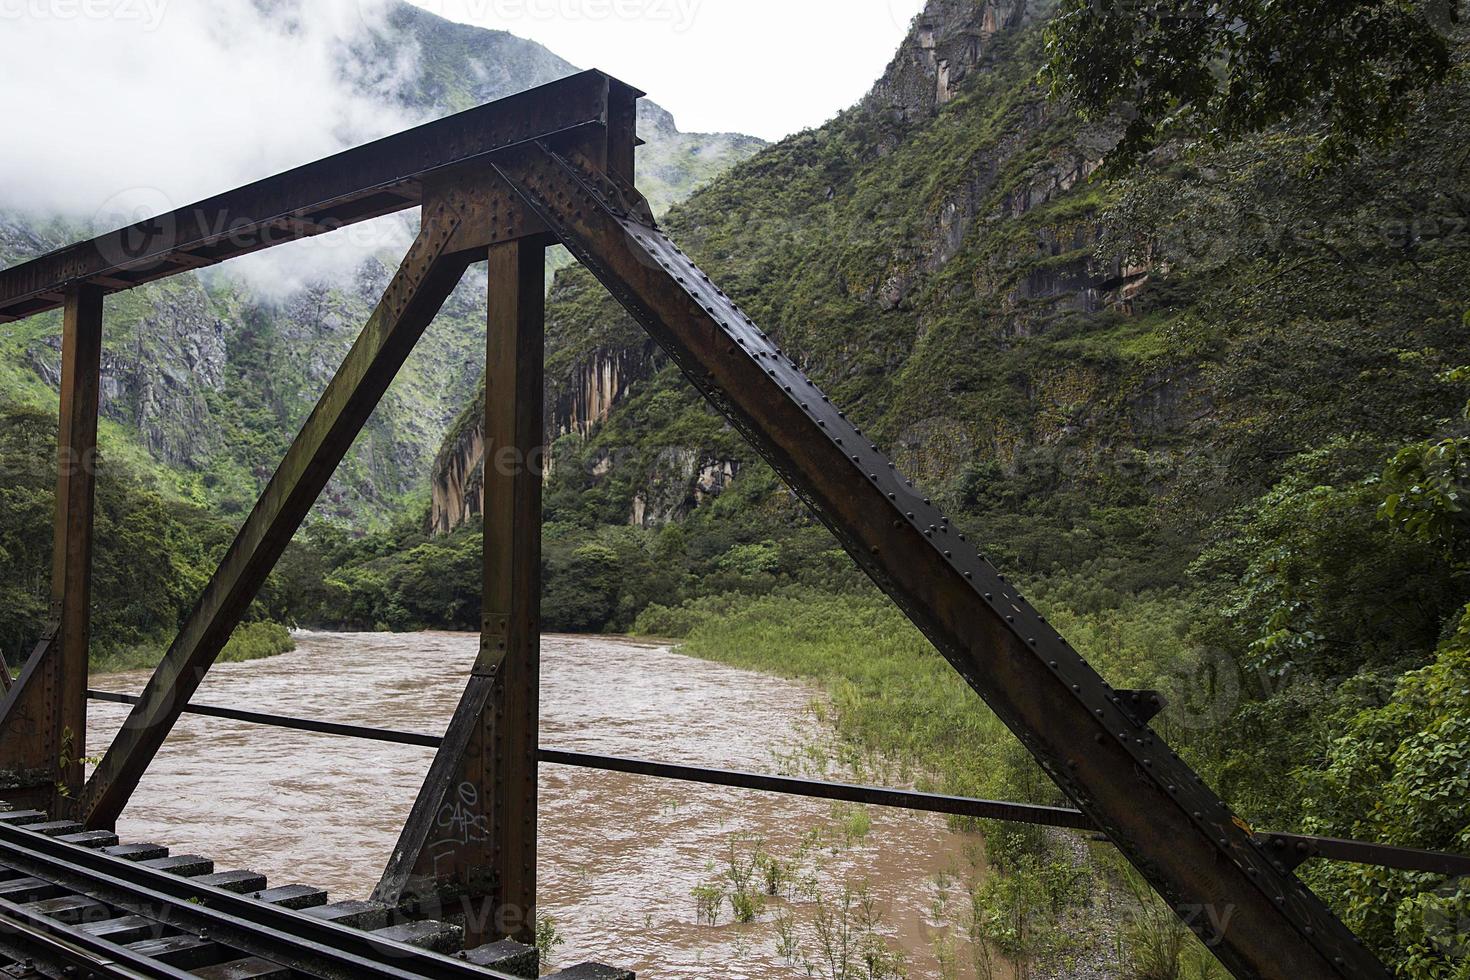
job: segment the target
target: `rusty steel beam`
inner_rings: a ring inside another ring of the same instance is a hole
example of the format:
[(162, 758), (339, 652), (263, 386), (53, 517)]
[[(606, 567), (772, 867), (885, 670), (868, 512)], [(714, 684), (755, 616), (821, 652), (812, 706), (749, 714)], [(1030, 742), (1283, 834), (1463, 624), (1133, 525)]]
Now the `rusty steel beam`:
[(623, 125), (622, 108), (643, 94), (599, 71), (586, 71), (338, 154), (0, 271), (0, 323), (60, 307), (63, 290), (88, 281), (112, 292), (419, 205), (423, 180), (451, 168), (482, 160), (493, 151), (527, 141)]
[(469, 205), (461, 198), (447, 196), (424, 210), (422, 229), (382, 299), (255, 506), (188, 619), (86, 787), (79, 814), (91, 829), (111, 829), (146, 769), (269, 574), (415, 344), (478, 253), (452, 250), (451, 244)]
[(38, 648), (15, 685), (6, 684), (7, 695), (0, 712), (0, 766), (14, 773), (31, 774), (6, 781), (33, 784), (23, 792), (29, 802), (45, 797), (46, 807), (60, 816), (83, 785), (85, 752), (95, 485), (104, 296), (101, 288), (84, 284), (67, 292), (63, 319), (51, 602), (52, 636)]
[(58, 797), (53, 813), (66, 809), (65, 804), (81, 790), (84, 779), (87, 705), (86, 693), (89, 670), (91, 585), (94, 541), (94, 512), (104, 295), (102, 288), (87, 283), (68, 291), (63, 319), (57, 490), (52, 600), (59, 624), (57, 652), (59, 671), (57, 714), (60, 739)]
[(704, 395), (726, 415), (817, 514), (876, 583), (888, 593), (1017, 736), (1072, 801), (1098, 825), (1236, 976), (1258, 980), (1387, 979), (1387, 970), (1158, 736), (948, 520), (746, 314), (645, 217), (639, 202), (613, 181), (586, 173), (544, 146), (526, 146), (494, 156), (495, 168), (657, 341)]
[(56, 747), (57, 668), (54, 650), (59, 623), (50, 621), (0, 704), (0, 800), (18, 809), (48, 809), (53, 800), (58, 769)]
[(472, 675), (374, 897), (393, 906), (408, 901), (458, 904), (456, 918), (463, 918), (466, 948), (506, 938), (535, 945), (539, 668), (539, 627), (544, 348), (545, 243), (538, 236), (492, 245), (489, 250), (487, 355), (486, 360), (484, 558), (481, 646)]
[(484, 923), (467, 923), (466, 936), (469, 946), (506, 937), (534, 946), (537, 872), (537, 814), (540, 642), (541, 534), (544, 422), (545, 246), (535, 239), (498, 244), (489, 251), (489, 307), (486, 370), (482, 638), (476, 673), (490, 673), (494, 679), (489, 712), (482, 719), (479, 774), (489, 806), (495, 920), (488, 934)]

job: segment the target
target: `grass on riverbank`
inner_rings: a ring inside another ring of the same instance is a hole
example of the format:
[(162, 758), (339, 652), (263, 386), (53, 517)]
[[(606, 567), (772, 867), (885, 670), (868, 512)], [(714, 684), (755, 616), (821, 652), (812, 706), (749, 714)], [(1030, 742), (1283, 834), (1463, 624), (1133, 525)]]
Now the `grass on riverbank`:
[[(293, 651), (297, 643), (288, 628), (273, 622), (255, 622), (241, 625), (236, 630), (218, 658), (216, 663), (242, 662), (268, 658)], [(166, 653), (168, 641), (164, 639), (157, 642), (147, 643), (106, 652), (92, 658), (91, 669), (93, 674), (113, 673), (154, 668)]]
[[(816, 595), (805, 591), (757, 597), (731, 596), (698, 600), (673, 611), (654, 606), (639, 619), (636, 631), (680, 638), (682, 652), (765, 673), (814, 681), (826, 688), (836, 710), (836, 724), (860, 772), (886, 762), (899, 766), (899, 776), (926, 790), (1045, 803), (1059, 803), (1057, 791), (970, 688), (898, 609), (875, 595)], [(1005, 848), (998, 846), (994, 858), (1005, 861)], [(999, 839), (1015, 832), (993, 827)]]
[[(636, 633), (678, 639), (683, 653), (744, 668), (820, 684), (832, 700), (837, 730), (849, 752), (844, 761), (861, 777), (884, 783), (893, 775), (923, 790), (1062, 806), (1066, 801), (1021, 745), (904, 615), (877, 592), (830, 594), (795, 589), (782, 595), (706, 597), (673, 609), (653, 606), (638, 619)], [(1130, 889), (1122, 862), (1105, 853), (1094, 855), (1076, 836), (1020, 825), (981, 821), (990, 870), (986, 877), (967, 882), (969, 903), (957, 934), (965, 936), (977, 969), (997, 956), (1017, 965), (1017, 976), (1065, 975), (1077, 961), (1104, 958), (1124, 976), (1218, 977), (1212, 960), (1166, 909), (1162, 915), (1147, 889)], [(1186, 606), (1171, 595), (1142, 598), (1130, 609), (1075, 613), (1080, 597), (1054, 590), (1045, 606), (1075, 643), (1109, 673), (1131, 679), (1155, 679), (1176, 654)], [(1098, 933), (1099, 907), (1117, 927)]]

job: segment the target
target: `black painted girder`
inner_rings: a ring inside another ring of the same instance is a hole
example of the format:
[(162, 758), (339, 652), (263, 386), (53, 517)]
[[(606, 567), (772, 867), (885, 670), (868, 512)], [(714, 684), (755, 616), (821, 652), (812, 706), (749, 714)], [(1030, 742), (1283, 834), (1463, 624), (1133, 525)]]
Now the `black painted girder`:
[(540, 144), (493, 155), (496, 170), (647, 330), (699, 389), (750, 441), (1014, 732), (1058, 785), (1107, 835), (1238, 978), (1324, 980), (1388, 977), (1382, 965), (1203, 782), (1041, 616), (929, 499), (925, 497), (728, 296), (643, 215), (638, 201), (606, 178), (591, 176)]

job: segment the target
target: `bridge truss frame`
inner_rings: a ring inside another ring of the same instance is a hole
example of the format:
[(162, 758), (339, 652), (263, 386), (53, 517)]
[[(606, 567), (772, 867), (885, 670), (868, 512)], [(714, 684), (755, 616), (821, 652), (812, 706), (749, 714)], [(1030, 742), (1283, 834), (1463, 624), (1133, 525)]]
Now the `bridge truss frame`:
[[(485, 595), (480, 655), (375, 896), (387, 902), (464, 900), (467, 942), (531, 937), (535, 919), (537, 766), (560, 762), (810, 795), (845, 794), (881, 803), (1095, 830), (1105, 834), (1235, 975), (1242, 978), (1387, 978), (1387, 970), (1293, 873), (1302, 858), (1317, 855), (1452, 868), (1465, 859), (1252, 831), (1152, 729), (1150, 699), (1111, 687), (775, 343), (660, 230), (634, 183), (637, 90), (598, 72), (588, 72), (353, 150), (0, 272), (0, 322), (65, 307), (60, 454), (64, 459), (94, 455), (103, 295), (413, 206), (422, 206), (421, 232), (361, 335), (300, 433), (94, 775), (82, 783), (92, 467), (62, 467), (58, 490), (55, 622), (0, 705), (0, 798), (69, 812), (94, 828), (110, 828), (181, 714), (232, 632), (417, 340), (471, 262), (489, 261), (486, 426)], [(753, 445), (1025, 745), (1077, 809), (1041, 808), (849, 787), (792, 786), (764, 777), (543, 751), (537, 742), (544, 247), (558, 240), (589, 268), (701, 391)]]

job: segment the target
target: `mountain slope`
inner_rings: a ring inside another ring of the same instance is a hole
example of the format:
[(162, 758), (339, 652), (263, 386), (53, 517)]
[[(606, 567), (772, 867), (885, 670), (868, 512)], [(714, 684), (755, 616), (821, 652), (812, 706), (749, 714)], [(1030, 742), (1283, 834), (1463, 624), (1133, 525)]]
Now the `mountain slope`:
[[(742, 163), (668, 214), (669, 233), (951, 516), (1115, 685), (1167, 691), (1168, 709), (1154, 724), (1252, 824), (1462, 852), (1470, 841), (1463, 798), (1470, 734), (1463, 722), (1470, 683), (1470, 523), (1463, 504), (1470, 487), (1470, 39), (1459, 33), (1449, 82), (1419, 99), (1405, 133), (1392, 147), (1322, 171), (1311, 164), (1313, 119), (1221, 147), (1165, 147), (1138, 172), (1110, 181), (1097, 169), (1116, 133), (1076, 119), (1037, 88), (1046, 3), (932, 0), (888, 71), (861, 106)], [(854, 752), (893, 756), (947, 793), (1058, 804), (1060, 795), (914, 630), (854, 572), (850, 561), (585, 272), (559, 275), (549, 311), (548, 413), (554, 465), (546, 490), (542, 613), (547, 629), (634, 631), (689, 638), (686, 650), (825, 684)], [(1203, 951), (1157, 961), (1171, 934), (1167, 909), (1105, 902), (1089, 917), (1033, 915), (1001, 902), (1077, 859), (1045, 834), (986, 825), (987, 883), (971, 891), (977, 915), (1005, 925), (992, 947), (1063, 977), (1115, 949), (1121, 961), (1087, 975), (1205, 977)], [(1464, 975), (1466, 895), (1455, 881), (1314, 861), (1303, 875), (1399, 975), (1421, 980)], [(447, 554), (474, 574), (478, 405), (458, 422), (437, 462), (432, 519), (440, 540), (405, 537), (397, 553), (351, 564), (338, 576), (379, 620), (403, 628), (437, 624), (440, 592), (415, 584)], [(478, 596), (462, 584), (455, 596), (467, 627)], [(1098, 879), (1122, 877), (1100, 857)]]
[[(177, 491), (232, 519), (241, 519), (370, 312), (412, 233), (404, 219), (385, 219), (358, 266), (333, 259), (331, 241), (295, 246), (289, 257), (239, 277), (230, 267), (132, 291), (109, 300), (103, 404), (109, 451), (131, 453), (140, 445)], [(483, 362), (483, 275), (475, 269), (429, 330), (332, 483), (318, 512), (360, 524), (377, 523), (392, 514), (404, 494), (421, 491), (443, 432), (474, 391)], [(339, 74), (394, 112), (426, 121), (563, 77), (577, 69), (538, 44), (501, 32), (458, 25), (396, 0), (378, 21), (339, 53)], [(646, 167), (660, 176), (658, 202), (665, 207), (763, 144), (736, 134), (681, 134), (668, 114), (650, 104), (642, 110), (641, 128), (650, 143), (639, 151)], [(50, 315), (0, 330), (0, 398), (44, 407), (53, 403), (59, 351), (59, 320)], [(0, 214), (0, 263), (13, 263), (91, 234), (75, 223), (46, 216)], [(292, 7), (281, 3), (268, 7), (284, 32), (292, 28)], [(413, 70), (385, 79), (364, 67), (408, 64)]]
[[(1395, 147), (1322, 172), (1308, 164), (1312, 119), (1223, 147), (1170, 147), (1121, 180), (1098, 172), (1114, 130), (1081, 122), (1036, 87), (1046, 3), (933, 0), (870, 97), (827, 125), (764, 150), (669, 212), (667, 231), (922, 485), (1114, 685), (1166, 692), (1167, 709), (1152, 724), (1252, 824), (1461, 852), (1470, 840), (1464, 807), (1470, 652), (1470, 407), (1470, 156), (1470, 45), (1460, 36), (1451, 81), (1423, 98)], [(1058, 805), (1061, 794), (935, 651), (873, 587), (584, 271), (559, 275), (548, 312), (548, 411), (555, 464), (546, 488), (541, 615), (545, 630), (626, 630), (688, 638), (688, 651), (824, 684), (850, 751), (946, 793)], [(986, 824), (984, 872), (965, 884), (949, 937), (967, 937), (978, 964), (1011, 959), (1028, 976), (1218, 976), (1164, 907), (1146, 895), (1099, 897), (1126, 880), (1115, 855), (1030, 828)], [(478, 407), (469, 408), (447, 439), (436, 470), (432, 521), (444, 534), (431, 538), (412, 520), (355, 545), (312, 536), (308, 567), (326, 592), (294, 610), (304, 622), (403, 629), (479, 624)], [(1439, 878), (1312, 861), (1302, 873), (1363, 938), (1413, 980), (1463, 975), (1465, 890)]]
[[(670, 215), (669, 228), (788, 348), (804, 352), (805, 365), (855, 410), (887, 401), (925, 315), (913, 307), (924, 283), (973, 243), (972, 229), (997, 205), (1018, 219), (1083, 178), (1109, 143), (1105, 133), (1063, 131), (1038, 93), (1014, 94), (1027, 88), (1028, 66), (1014, 54), (1037, 17), (1025, 3), (932, 2), (871, 94), (857, 107), (817, 130), (794, 136), (738, 168)], [(663, 370), (663, 362), (638, 329), (583, 272), (571, 272), (558, 281), (549, 313), (548, 417), (553, 439), (572, 433), (587, 437), (621, 403), (651, 391), (645, 383)], [(603, 432), (596, 466), (622, 500), (620, 519), (655, 524), (687, 513), (698, 497), (749, 460), (737, 446), (667, 445), (653, 432)], [(477, 484), (467, 496), (455, 475), (473, 471), (474, 408), (460, 421), (439, 460), (433, 523), (443, 530), (476, 511)], [(658, 443), (678, 458), (666, 473), (639, 448)], [(630, 462), (608, 472), (603, 457), (616, 454)]]

